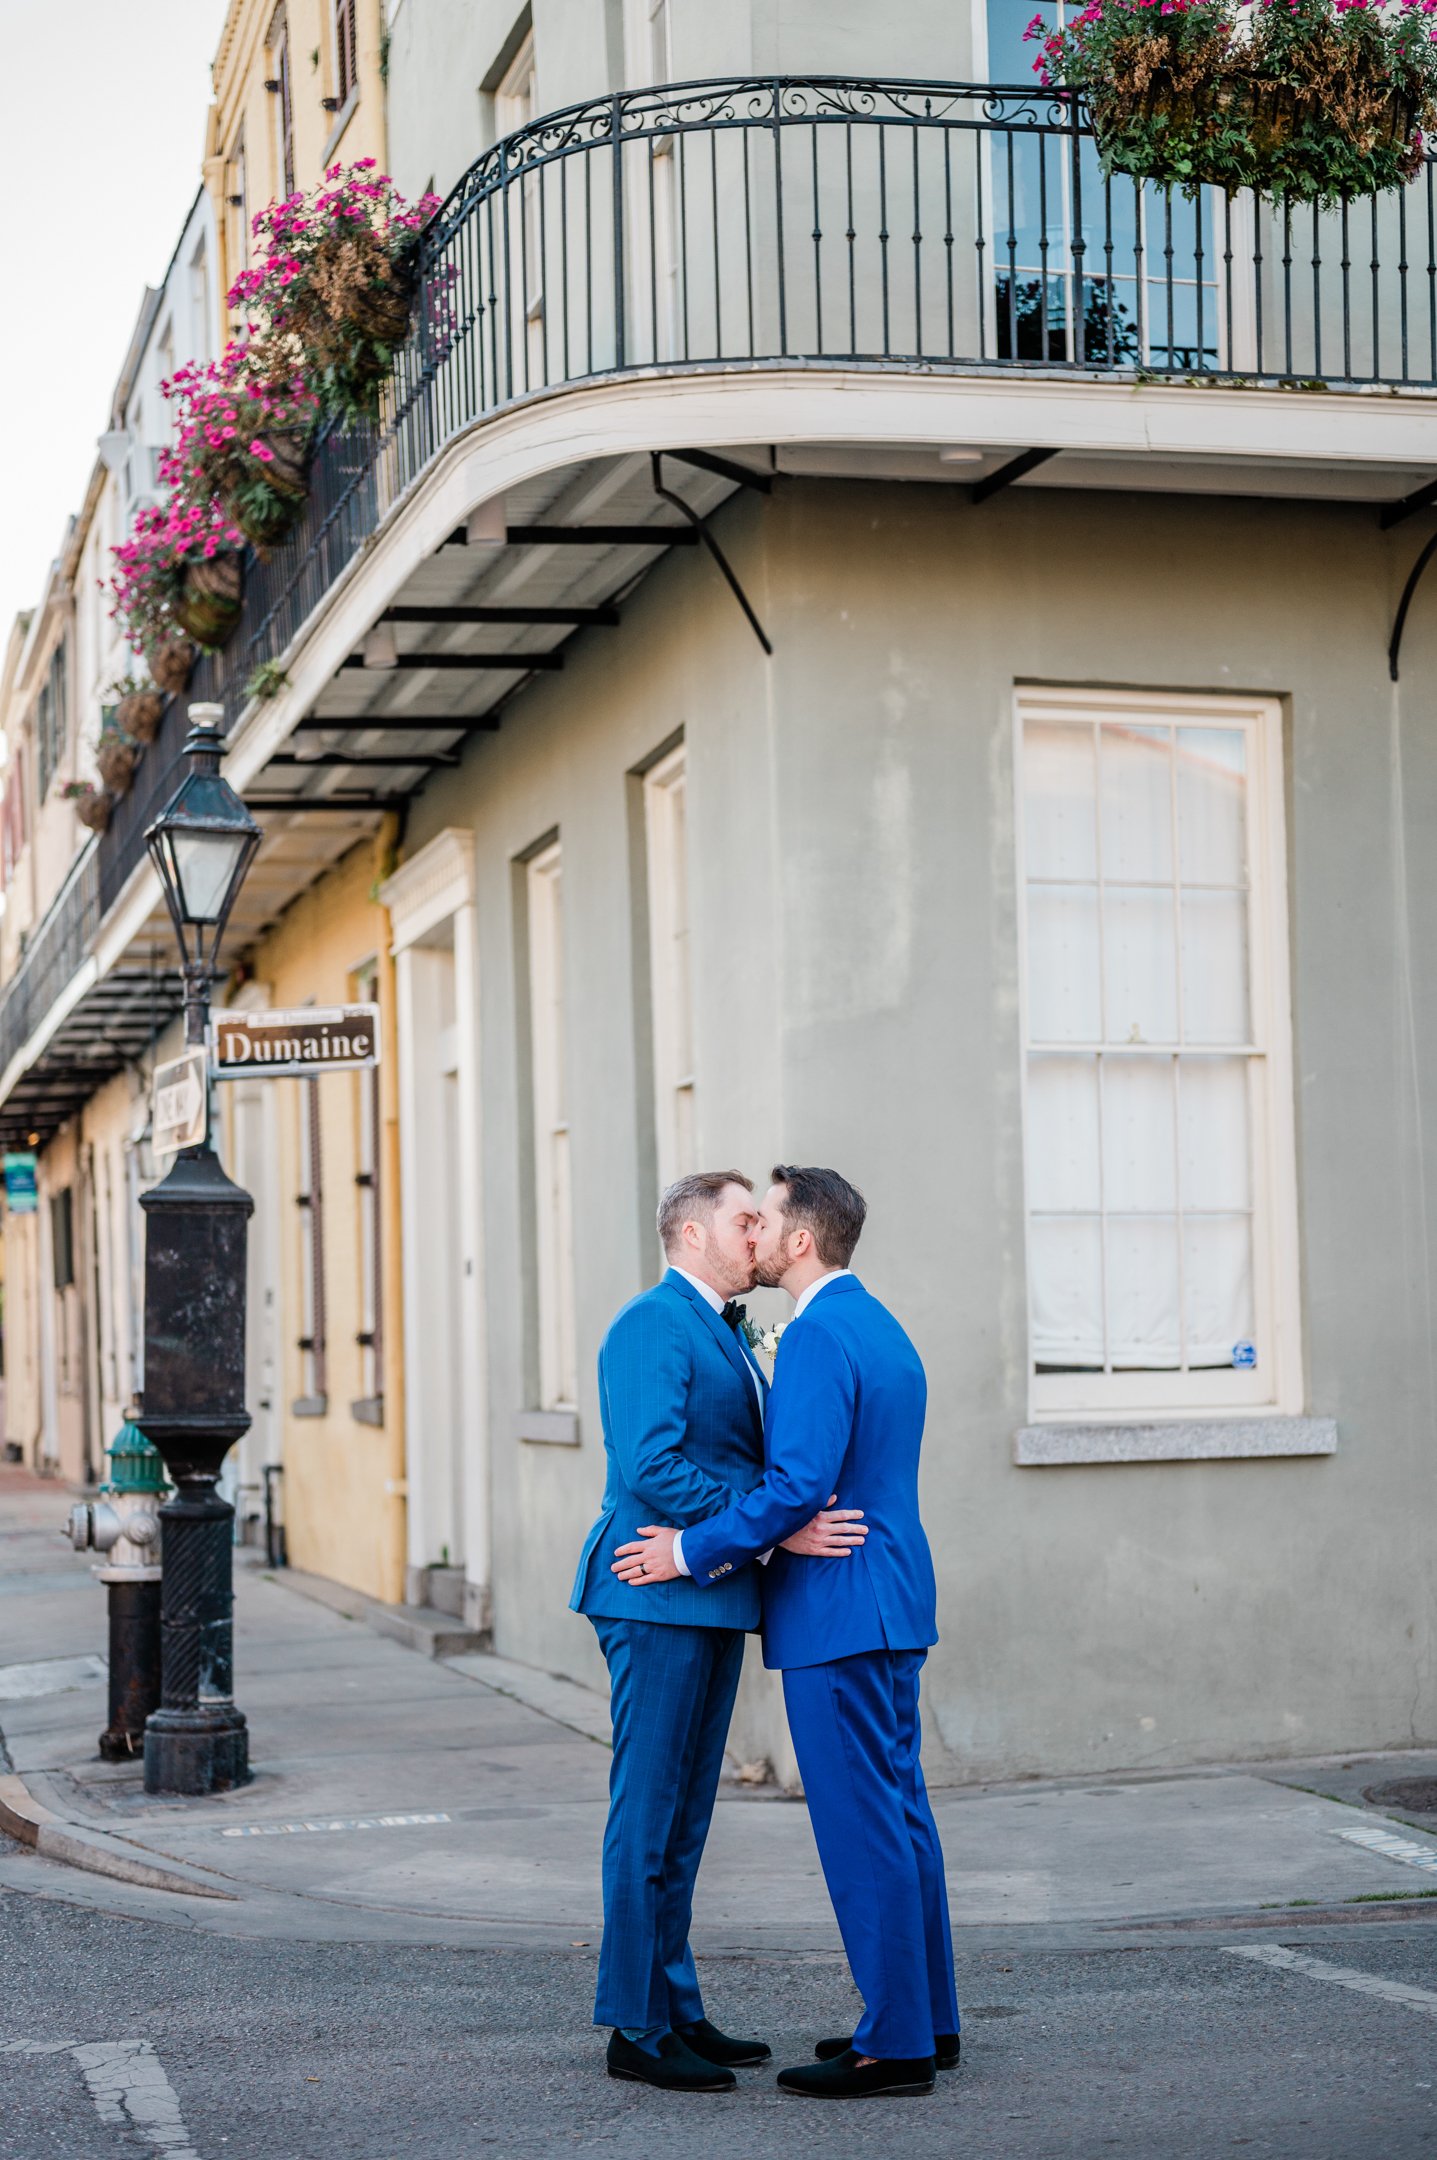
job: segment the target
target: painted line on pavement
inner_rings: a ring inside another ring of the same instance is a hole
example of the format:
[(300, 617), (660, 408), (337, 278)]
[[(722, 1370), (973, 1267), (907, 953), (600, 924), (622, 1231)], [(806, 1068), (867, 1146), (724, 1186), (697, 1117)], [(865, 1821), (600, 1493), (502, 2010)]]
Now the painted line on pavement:
[(454, 1818), (446, 1812), (380, 1815), (362, 1818), (308, 1820), (292, 1822), (224, 1827), (219, 1834), (229, 1838), (263, 1837), (342, 1832), (450, 1823)]
[(1437, 1993), (1381, 1978), (1361, 1971), (1332, 1964), (1320, 1959), (1276, 1945), (1230, 1946), (1226, 1953), (1280, 1970), (1294, 1972), (1395, 2003), (1430, 2017), (1437, 2017)]
[(154, 2152), (167, 2156), (167, 2160), (201, 2160), (182, 2118), (178, 2099), (151, 2042), (135, 2038), (93, 2043), (22, 2041), (0, 2042), (0, 2054), (46, 2056), (69, 2053), (81, 2070), (101, 2122), (137, 2132)]
[(1336, 1834), (1348, 1841), (1384, 1856), (1437, 1875), (1437, 1847), (1422, 1845), (1384, 1830), (1373, 1827), (1340, 1830)]

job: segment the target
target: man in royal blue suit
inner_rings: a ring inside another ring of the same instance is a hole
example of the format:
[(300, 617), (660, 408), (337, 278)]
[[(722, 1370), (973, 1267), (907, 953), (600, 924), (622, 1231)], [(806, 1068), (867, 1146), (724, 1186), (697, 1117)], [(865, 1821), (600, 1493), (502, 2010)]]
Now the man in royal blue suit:
[[(570, 1606), (591, 1618), (610, 1672), (614, 1749), (603, 1856), (604, 1924), (593, 2022), (614, 2027), (607, 2054), (610, 2074), (684, 2092), (732, 2090), (734, 2067), (764, 2062), (771, 2052), (763, 2042), (731, 2039), (706, 2019), (688, 1938), (693, 1889), (713, 1807), (747, 1633), (759, 1625), (758, 1569), (738, 1563), (712, 1588), (673, 1577), (659, 1589), (617, 1579), (608, 1564), (616, 1543), (653, 1517), (684, 1528), (719, 1513), (757, 1484), (763, 1473), (766, 1380), (742, 1337), (736, 1294), (754, 1285), (752, 1183), (736, 1171), (687, 1176), (668, 1189), (659, 1205), (658, 1230), (670, 1265), (659, 1285), (630, 1301), (613, 1321), (600, 1351), (598, 1380), (608, 1470), (602, 1508), (582, 1553)], [(834, 1518), (811, 1508), (789, 1543), (794, 1554), (837, 1554), (862, 1539), (862, 1528), (847, 1511)]]
[(641, 1524), (639, 1541), (619, 1546), (614, 1576), (652, 1597), (663, 1584), (721, 1597), (755, 1556), (786, 1537), (832, 1494), (843, 1509), (862, 1507), (870, 1537), (850, 1554), (822, 1561), (776, 1553), (764, 1584), (764, 1663), (783, 1672), (786, 1707), (820, 1857), (865, 2013), (852, 2037), (819, 2042), (816, 2062), (780, 2073), (781, 2087), (818, 2097), (931, 2092), (937, 2067), (957, 2067), (959, 2025), (943, 1859), (919, 1761), (919, 1678), (927, 1649), (937, 1640), (934, 1572), (918, 1509), (917, 1477), (927, 1384), (917, 1352), (896, 1320), (847, 1268), (867, 1212), (861, 1195), (834, 1171), (779, 1166), (759, 1212), (754, 1240), (757, 1281), (786, 1288), (798, 1302), (779, 1347), (765, 1436), (767, 1467), (763, 1479), (721, 1511), (673, 1529)]

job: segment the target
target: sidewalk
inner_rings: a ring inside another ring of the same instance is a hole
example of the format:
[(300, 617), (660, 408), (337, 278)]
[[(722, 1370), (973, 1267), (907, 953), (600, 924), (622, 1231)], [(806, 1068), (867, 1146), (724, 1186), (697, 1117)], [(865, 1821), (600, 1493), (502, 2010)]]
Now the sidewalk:
[[(0, 1469), (0, 1726), (13, 1768), (0, 1790), (13, 1810), (49, 1824), (40, 1850), (104, 1870), (69, 1887), (99, 1901), (172, 1880), (161, 1902), (200, 1926), (303, 1937), (592, 1947), (600, 1930), (598, 1858), (607, 1792), (606, 1705), (586, 1689), (478, 1653), (431, 1661), (260, 1570), (237, 1569), (236, 1692), (250, 1723), (255, 1782), (239, 1792), (197, 1802), (145, 1796), (139, 1765), (102, 1765), (94, 1747), (104, 1716), (105, 1594), (57, 1533), (69, 1500), (64, 1488)], [(954, 1926), (971, 1940), (1020, 1928), (1042, 1934), (1224, 1925), (1255, 1928), (1335, 1916), (1343, 1921), (1437, 1914), (1437, 1906), (1387, 1903), (1437, 1891), (1437, 1815), (1362, 1798), (1403, 1779), (1437, 1780), (1437, 1751), (1304, 1765), (1248, 1766), (940, 1791), (934, 1801), (948, 1862)], [(803, 1805), (768, 1790), (725, 1785), (700, 1880), (694, 1937), (701, 1950), (833, 1954), (839, 1950)], [(18, 1886), (34, 1859), (6, 1861), (2, 1879)]]

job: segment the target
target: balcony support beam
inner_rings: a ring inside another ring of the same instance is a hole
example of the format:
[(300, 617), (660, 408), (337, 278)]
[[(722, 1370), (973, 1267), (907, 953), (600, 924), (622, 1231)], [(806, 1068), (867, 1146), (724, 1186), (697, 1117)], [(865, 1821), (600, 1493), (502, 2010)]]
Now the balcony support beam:
[(618, 608), (610, 606), (441, 605), (403, 604), (386, 608), (381, 620), (414, 624), (541, 625), (574, 627), (617, 627), (621, 619)]
[(1059, 454), (1057, 448), (1030, 448), (973, 485), (970, 500), (976, 507)]
[[(525, 654), (439, 652), (435, 653), (401, 653), (384, 668), (369, 667), (370, 674), (430, 669), (445, 671), (496, 670), (524, 673), (533, 670), (559, 670), (564, 664), (562, 651), (550, 650)], [(345, 669), (364, 669), (367, 664), (362, 654), (350, 654), (342, 664)]]
[(413, 733), (446, 730), (453, 732), (498, 732), (501, 722), (496, 715), (429, 715), (408, 713), (386, 714), (372, 712), (351, 717), (312, 715), (297, 723), (293, 732), (376, 732)]
[(1433, 479), (1401, 499), (1383, 506), (1380, 517), (1380, 529), (1385, 531), (1391, 529), (1409, 517), (1437, 502), (1437, 479)]
[[(661, 547), (698, 544), (698, 535), (688, 526), (652, 526), (595, 524), (584, 526), (531, 524), (508, 527), (506, 538), (507, 545), (644, 546)], [(469, 545), (466, 530), (461, 527), (450, 533), (441, 546)]]

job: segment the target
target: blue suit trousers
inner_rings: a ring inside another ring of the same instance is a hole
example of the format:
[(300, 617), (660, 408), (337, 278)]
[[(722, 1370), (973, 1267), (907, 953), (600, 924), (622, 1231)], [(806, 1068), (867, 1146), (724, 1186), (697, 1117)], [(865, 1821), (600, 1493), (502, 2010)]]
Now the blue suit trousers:
[(879, 1650), (783, 1671), (785, 1703), (819, 1855), (853, 1976), (866, 2006), (853, 2038), (858, 2052), (882, 2059), (912, 2059), (932, 2054), (935, 2032), (957, 2033), (959, 2024), (943, 1854), (920, 1766), (919, 1684), (924, 1650)]
[(630, 2028), (670, 2027), (699, 2021), (705, 2014), (688, 1940), (694, 1884), (708, 1831), (746, 1640), (741, 1630), (591, 1616), (610, 1674), (614, 1745), (602, 1863), (604, 1922), (594, 2015), (594, 2024)]

